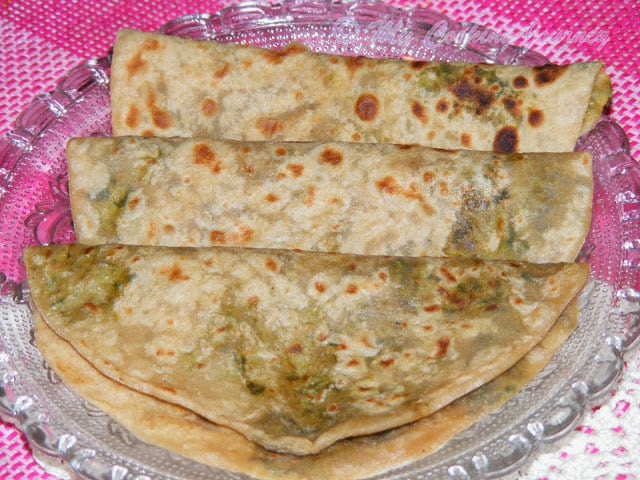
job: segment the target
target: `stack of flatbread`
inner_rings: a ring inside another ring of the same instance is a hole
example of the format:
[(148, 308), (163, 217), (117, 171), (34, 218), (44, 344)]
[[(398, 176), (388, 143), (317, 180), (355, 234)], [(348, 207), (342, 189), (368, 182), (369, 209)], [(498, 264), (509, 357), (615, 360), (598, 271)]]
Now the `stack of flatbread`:
[(589, 153), (571, 153), (580, 134), (591, 128), (610, 97), (609, 83), (600, 63), (533, 67), (433, 63), (341, 57), (313, 53), (297, 44), (278, 51), (124, 31), (117, 36), (111, 73), (113, 138), (72, 138), (67, 147), (71, 206), (78, 244), (30, 248), (25, 254), (38, 344), (48, 363), (72, 389), (146, 441), (207, 464), (265, 479), (360, 478), (377, 474), (429, 455), (471, 424), (499, 408), (537, 375), (578, 323), (577, 298), (589, 275), (589, 266), (574, 262), (590, 228), (593, 183)]

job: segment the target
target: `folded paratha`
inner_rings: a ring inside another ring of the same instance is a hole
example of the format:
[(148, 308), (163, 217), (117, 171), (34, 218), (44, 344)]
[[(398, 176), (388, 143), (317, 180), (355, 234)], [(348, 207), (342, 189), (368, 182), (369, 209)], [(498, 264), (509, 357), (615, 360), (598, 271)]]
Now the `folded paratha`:
[(190, 411), (128, 388), (101, 374), (72, 347), (53, 332), (38, 313), (34, 311), (34, 323), (36, 343), (49, 366), (55, 371), (65, 384), (83, 398), (102, 410), (139, 438), (204, 464), (245, 474), (265, 480), (326, 480), (331, 479), (352, 480), (372, 476), (423, 458), (432, 453), (474, 422), (498, 409), (538, 374), (577, 326), (577, 301), (573, 301), (539, 344), (514, 366), (494, 380), (420, 421), (379, 434), (342, 440), (314, 455), (304, 456), (280, 454), (265, 450), (236, 432), (207, 421)]
[(213, 422), (234, 429), (267, 449), (296, 454), (313, 454), (343, 438), (379, 432), (421, 419), (506, 371), (540, 341), (586, 282), (590, 269), (585, 264), (556, 264), (540, 265), (518, 262), (487, 262), (471, 259), (363, 256), (270, 250), (120, 246), (88, 246), (76, 244), (26, 249), (24, 257), (34, 306), (56, 333), (61, 336), (102, 373), (138, 391), (181, 405)]
[(574, 261), (590, 228), (593, 184), (590, 153), (498, 154), (490, 152), (448, 151), (386, 144), (247, 142), (198, 139), (121, 137), (115, 138), (72, 138), (67, 147), (71, 206), (78, 242), (88, 244), (122, 243), (174, 246), (208, 246), (215, 245), (312, 250), (347, 253), (419, 256), (475, 256), (487, 259), (511, 259), (542, 263)]
[(582, 63), (563, 66), (549, 65), (534, 67), (437, 63), (344, 57), (313, 53), (301, 45), (292, 45), (278, 52), (252, 47), (182, 39), (174, 37), (125, 30), (119, 33), (115, 42), (111, 72), (112, 131), (115, 135), (206, 137), (250, 140), (337, 141), (405, 144), (418, 144), (447, 149), (491, 150), (502, 152), (537, 151), (573, 151), (580, 134), (589, 130), (601, 114), (611, 95), (610, 85), (601, 63)]

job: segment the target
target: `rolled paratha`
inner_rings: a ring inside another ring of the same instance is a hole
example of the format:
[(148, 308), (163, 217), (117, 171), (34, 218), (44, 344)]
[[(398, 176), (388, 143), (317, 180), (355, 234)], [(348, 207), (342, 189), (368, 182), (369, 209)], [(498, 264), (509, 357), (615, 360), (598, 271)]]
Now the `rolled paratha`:
[(429, 416), (412, 424), (383, 433), (339, 441), (315, 455), (303, 456), (280, 454), (265, 450), (236, 432), (207, 421), (190, 411), (128, 388), (101, 374), (69, 344), (51, 330), (38, 313), (34, 311), (34, 325), (36, 342), (45, 360), (67, 386), (83, 398), (106, 413), (132, 433), (145, 441), (208, 465), (241, 473), (265, 480), (327, 480), (331, 479), (352, 480), (372, 476), (423, 458), (449, 441), (453, 436), (481, 418), (496, 411), (539, 373), (576, 327), (578, 314), (577, 302), (573, 301), (539, 344), (514, 366), (494, 380)]
[(126, 30), (119, 33), (115, 42), (111, 72), (112, 131), (114, 135), (206, 137), (245, 140), (337, 141), (405, 144), (417, 144), (447, 149), (491, 150), (500, 152), (539, 151), (573, 151), (580, 134), (590, 129), (601, 114), (611, 95), (609, 82), (601, 63), (582, 63), (563, 66), (551, 65), (535, 67), (438, 63), (345, 57), (314, 53), (299, 44), (277, 51), (213, 42), (198, 41)]
[(104, 374), (136, 390), (182, 406), (218, 424), (232, 428), (267, 449), (296, 454), (313, 454), (343, 438), (375, 433), (423, 418), (506, 371), (538, 343), (581, 289), (590, 271), (586, 264), (534, 264), (519, 262), (485, 262), (468, 258), (450, 259), (342, 255), (278, 250), (121, 246), (88, 246), (77, 244), (26, 249), (24, 256), (33, 304), (53, 330)]
[(78, 242), (88, 244), (122, 243), (174, 246), (207, 246), (216, 245), (309, 250), (361, 254), (419, 256), (473, 256), (489, 259), (509, 259), (543, 263), (574, 261), (590, 228), (593, 184), (590, 153), (498, 154), (492, 152), (444, 151), (423, 147), (380, 144), (273, 142), (246, 142), (199, 139), (120, 137), (115, 138), (74, 138), (67, 145), (71, 207)]

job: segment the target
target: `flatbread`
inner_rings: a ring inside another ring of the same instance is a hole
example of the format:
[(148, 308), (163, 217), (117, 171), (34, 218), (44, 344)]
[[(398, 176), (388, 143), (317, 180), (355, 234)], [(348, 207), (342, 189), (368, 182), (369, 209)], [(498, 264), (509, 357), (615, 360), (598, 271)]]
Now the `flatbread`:
[(362, 256), (270, 250), (120, 246), (90, 247), (76, 244), (26, 249), (24, 256), (33, 303), (56, 333), (69, 342), (100, 371), (134, 389), (190, 409), (213, 422), (232, 428), (267, 449), (296, 454), (313, 454), (343, 438), (369, 434), (400, 426), (427, 416), (507, 370), (540, 341), (587, 280), (589, 269), (585, 264), (536, 264), (456, 259)]
[(538, 67), (438, 63), (344, 57), (313, 53), (301, 45), (292, 45), (278, 52), (252, 47), (182, 39), (174, 37), (125, 30), (116, 35), (111, 72), (112, 131), (114, 135), (205, 137), (250, 140), (337, 141), (406, 144), (417, 144), (447, 149), (491, 150), (500, 152), (573, 151), (580, 134), (590, 129), (610, 99), (611, 89), (601, 63), (579, 63), (565, 66), (549, 65)]
[(475, 256), (487, 259), (509, 259), (543, 263), (574, 261), (590, 228), (593, 184), (590, 153), (495, 154), (490, 152), (448, 151), (385, 144), (248, 142), (197, 139), (121, 137), (115, 138), (74, 138), (67, 145), (71, 207), (78, 242), (88, 244), (122, 243), (174, 246), (208, 246), (215, 245), (312, 250), (359, 254), (421, 256)]
[(426, 457), (476, 421), (496, 411), (539, 373), (577, 326), (577, 301), (573, 300), (540, 344), (509, 370), (492, 381), (426, 418), (412, 424), (379, 434), (339, 441), (315, 455), (303, 456), (280, 454), (265, 450), (236, 432), (209, 422), (190, 411), (128, 388), (101, 374), (72, 347), (53, 332), (36, 311), (34, 317), (36, 343), (49, 366), (55, 371), (65, 384), (79, 395), (105, 412), (139, 438), (201, 463), (267, 480), (318, 480), (333, 479), (352, 480), (372, 476)]

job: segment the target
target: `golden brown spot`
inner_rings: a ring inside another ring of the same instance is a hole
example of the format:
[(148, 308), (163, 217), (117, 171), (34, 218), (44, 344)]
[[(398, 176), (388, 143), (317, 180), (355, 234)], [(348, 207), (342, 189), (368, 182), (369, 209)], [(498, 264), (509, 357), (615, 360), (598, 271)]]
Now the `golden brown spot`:
[(174, 388), (166, 386), (164, 386), (160, 385), (160, 388), (165, 391), (167, 392), (175, 395), (177, 392)]
[(544, 117), (544, 113), (540, 110), (536, 110), (529, 111), (528, 118), (528, 123), (533, 127), (538, 127), (543, 124)]
[(172, 266), (168, 267), (164, 267), (159, 270), (160, 274), (168, 277), (170, 281), (175, 282), (180, 281), (184, 281), (189, 280), (189, 276), (183, 273), (180, 267), (176, 262)]
[(155, 136), (155, 133), (153, 131), (146, 129), (148, 130), (144, 130), (141, 134), (142, 137), (151, 137)]
[(157, 128), (165, 129), (169, 128), (172, 124), (170, 114), (157, 106), (155, 102), (155, 95), (153, 92), (149, 92), (147, 98), (147, 106), (150, 112), (152, 121)]
[(140, 202), (140, 198), (139, 197), (135, 197), (130, 201), (128, 202), (127, 206), (129, 210), (135, 210), (137, 206), (138, 206)]
[(516, 77), (515, 77), (512, 82), (514, 88), (519, 89), (523, 89), (528, 87), (529, 83), (526, 77), (525, 77), (521, 75)]
[(378, 113), (379, 109), (379, 102), (376, 96), (366, 93), (360, 95), (357, 99), (355, 105), (355, 112), (358, 118), (363, 121), (368, 122), (373, 121), (376, 117)]
[(247, 301), (248, 306), (253, 307), (257, 306), (259, 303), (259, 297), (257, 296), (252, 296), (248, 298)]
[(137, 52), (134, 56), (126, 65), (127, 72), (129, 77), (132, 77), (145, 69), (147, 65), (146, 61), (142, 59), (142, 52)]
[(359, 366), (360, 362), (356, 359), (351, 359), (347, 364), (348, 367), (354, 367)]
[(488, 311), (494, 311), (498, 309), (498, 305), (496, 304), (493, 304), (486, 306), (485, 310)]
[(276, 272), (278, 268), (277, 264), (273, 259), (269, 258), (268, 257), (265, 261), (265, 267), (269, 270), (273, 272)]
[(209, 258), (209, 259), (204, 260), (204, 265), (209, 268), (213, 266), (214, 264), (213, 260)]
[(205, 98), (201, 105), (201, 111), (204, 117), (210, 117), (214, 116), (217, 112), (218, 108), (217, 104), (215, 100), (209, 98)]
[(360, 340), (363, 345), (368, 348), (373, 348), (373, 346), (370, 342), (368, 338), (364, 337), (362, 337), (361, 340)]
[(410, 68), (414, 70), (421, 70), (427, 66), (427, 62), (423, 61), (414, 61), (410, 62)]
[(428, 171), (423, 174), (423, 180), (425, 183), (429, 183), (433, 181), (435, 177), (435, 173), (431, 172)]
[(310, 207), (313, 205), (315, 198), (315, 187), (311, 186), (307, 189), (307, 194), (304, 203), (306, 206)]
[(440, 359), (446, 356), (448, 349), (450, 345), (450, 339), (447, 337), (441, 337), (437, 342), (437, 350), (435, 355), (434, 356), (435, 359)]
[(436, 104), (436, 110), (440, 113), (447, 113), (450, 107), (449, 103), (447, 100), (441, 99)]
[(439, 269), (445, 279), (450, 282), (456, 282), (457, 280), (456, 276), (447, 269), (443, 267)]
[(408, 189), (403, 189), (392, 176), (388, 176), (383, 179), (376, 182), (376, 187), (383, 193), (391, 195), (399, 195), (411, 200), (415, 200), (420, 203), (424, 212), (429, 215), (433, 215), (435, 213), (432, 207), (428, 205), (423, 196), (419, 193), (419, 189), (417, 185), (413, 183), (410, 185)]
[(284, 124), (280, 120), (273, 118), (261, 118), (256, 121), (256, 126), (265, 138), (270, 138), (284, 130)]
[(276, 154), (279, 156), (285, 156), (287, 152), (286, 151), (284, 148), (280, 147), (276, 149)]
[(174, 325), (174, 321), (171, 319), (169, 319), (166, 321), (166, 325), (169, 327), (173, 327)]
[(160, 44), (158, 40), (154, 38), (152, 38), (146, 40), (143, 45), (142, 48), (143, 51), (156, 51), (160, 49)]
[(304, 170), (304, 166), (300, 164), (287, 164), (286, 167), (289, 171), (293, 174), (294, 178), (300, 177), (303, 174)]
[(566, 70), (566, 67), (551, 64), (547, 64), (542, 66), (536, 67), (533, 68), (534, 81), (537, 86), (545, 86), (554, 82), (561, 76), (563, 75)]
[(362, 393), (364, 393), (372, 390), (372, 387), (364, 387), (360, 386), (359, 388), (358, 386), (358, 391)]
[(319, 161), (323, 164), (329, 164), (335, 166), (337, 166), (341, 164), (343, 160), (343, 156), (341, 152), (330, 148), (327, 148), (321, 153)]
[(287, 179), (287, 175), (281, 172), (280, 172), (276, 175), (275, 180), (276, 181), (280, 181), (285, 179), (286, 177)]
[(437, 305), (431, 305), (423, 307), (423, 311), (427, 313), (433, 313), (440, 310), (440, 307)]
[(365, 63), (363, 57), (351, 57), (347, 56), (345, 59), (345, 64), (351, 76), (353, 76), (357, 70), (363, 67)]
[(130, 128), (135, 128), (138, 126), (140, 113), (137, 107), (135, 106), (131, 106), (126, 117), (125, 121), (126, 125)]
[(495, 95), (491, 90), (469, 83), (465, 78), (450, 88), (450, 91), (462, 102), (472, 105), (475, 109), (475, 115), (481, 115), (489, 109), (495, 100)]
[(338, 412), (339, 411), (339, 407), (335, 404), (332, 404), (327, 407), (327, 412), (330, 414), (334, 414)]
[(353, 272), (354, 271), (357, 269), (357, 265), (354, 261), (353, 263), (350, 263), (347, 268), (348, 268), (348, 270)]
[(136, 255), (137, 256), (132, 257), (131, 262), (132, 263), (137, 263), (139, 261), (141, 257)]
[(358, 133), (354, 133), (352, 136), (352, 141), (357, 142), (358, 142), (362, 140), (362, 136)]
[(353, 284), (349, 284), (345, 290), (347, 294), (351, 294), (352, 295), (357, 293), (358, 291), (359, 290), (357, 285)]
[(233, 243), (238, 243), (243, 244), (247, 243), (253, 239), (254, 231), (251, 229), (244, 226), (240, 228), (240, 232), (232, 235), (231, 239)]
[(156, 236), (157, 234), (157, 227), (155, 223), (156, 222), (151, 221), (147, 232), (147, 236), (148, 240), (152, 241)]
[(396, 361), (392, 358), (388, 359), (383, 359), (380, 361), (380, 365), (385, 368), (392, 366), (395, 362)]
[(384, 282), (387, 281), (388, 277), (388, 274), (385, 272), (379, 272), (378, 275), (379, 279)]
[(435, 131), (430, 131), (427, 136), (427, 138), (431, 141), (435, 139), (436, 135)]
[(469, 148), (471, 147), (471, 135), (467, 133), (463, 133), (461, 136), (461, 143), (464, 147)]
[(299, 343), (295, 343), (288, 348), (287, 352), (288, 354), (297, 355), (302, 353), (303, 349), (301, 344)]
[(501, 153), (515, 153), (518, 149), (518, 133), (516, 127), (510, 126), (505, 126), (498, 131), (495, 137), (493, 144), (493, 151)]
[(265, 198), (269, 203), (273, 203), (279, 200), (279, 198), (275, 195), (273, 193), (269, 193)]
[(156, 350), (156, 356), (160, 356), (158, 357), (164, 356), (171, 357), (175, 356), (175, 352), (170, 350), (167, 350), (160, 348)]
[(413, 103), (412, 101), (411, 109), (412, 113), (421, 123), (426, 124), (428, 121), (428, 117), (426, 113), (425, 109), (423, 105), (416, 101), (414, 101)]
[(241, 149), (241, 153), (246, 154), (250, 153), (251, 150), (250, 147), (245, 145)]
[(218, 80), (222, 79), (230, 72), (231, 68), (231, 67), (229, 63), (225, 63), (225, 65), (221, 68), (214, 72), (214, 78)]
[(298, 44), (290, 44), (284, 48), (276, 51), (272, 50), (263, 50), (261, 51), (264, 58), (270, 63), (275, 64), (279, 64), (283, 62), (288, 56), (307, 52), (308, 50), (304, 45)]
[(211, 244), (226, 244), (226, 235), (224, 231), (215, 230), (210, 232), (209, 236)]
[(505, 108), (513, 118), (519, 119), (522, 115), (521, 107), (522, 101), (520, 100), (516, 100), (512, 98), (503, 98), (502, 102)]
[(317, 281), (319, 282), (315, 282), (314, 285), (315, 289), (320, 293), (321, 293), (325, 292), (326, 288), (325, 284), (321, 282)]
[(523, 305), (524, 303), (523, 299), (519, 298), (515, 298), (514, 301), (515, 304), (518, 305)]
[(98, 309), (97, 305), (91, 302), (88, 302), (84, 304), (85, 309), (86, 309), (93, 313), (95, 313)]
[(412, 79), (412, 75), (408, 72), (403, 74), (403, 79), (407, 82), (408, 82)]
[(209, 167), (212, 173), (216, 174), (220, 173), (221, 169), (221, 162), (217, 160), (214, 152), (205, 144), (199, 143), (194, 146), (192, 151), (194, 158), (194, 164), (199, 165), (205, 166)]
[(133, 311), (132, 307), (130, 307), (126, 306), (128, 307), (123, 307), (123, 310), (125, 314), (130, 315), (134, 312)]
[(444, 181), (440, 181), (439, 184), (440, 193), (443, 195), (448, 195), (449, 193), (449, 188), (448, 184)]
[(165, 224), (163, 227), (163, 231), (167, 234), (171, 234), (175, 233), (175, 229), (176, 230), (174, 226), (169, 224)]

